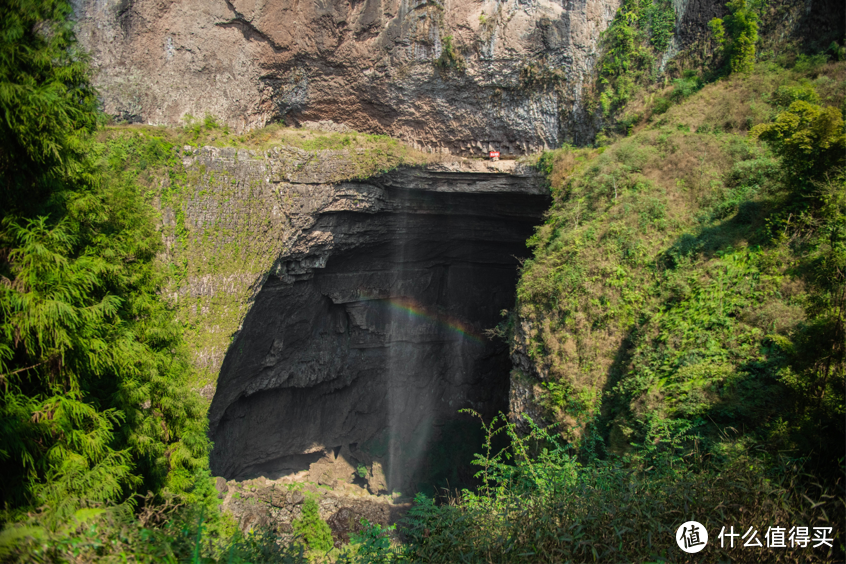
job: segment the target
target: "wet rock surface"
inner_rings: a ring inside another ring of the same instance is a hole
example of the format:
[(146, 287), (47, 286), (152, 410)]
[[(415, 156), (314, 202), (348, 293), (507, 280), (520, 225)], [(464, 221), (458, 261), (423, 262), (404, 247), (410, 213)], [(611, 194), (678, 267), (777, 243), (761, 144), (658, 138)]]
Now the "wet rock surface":
[(501, 310), (512, 307), (519, 260), (529, 255), (525, 243), (549, 202), (536, 175), (463, 171), (444, 166), (433, 169), (403, 169), (368, 181), (338, 184), (334, 198), (278, 258), (225, 358), (210, 412), (210, 432), (215, 445), (211, 461), (214, 472), (229, 479), (280, 478), (308, 471), (312, 482), (334, 488), (360, 481), (371, 493), (412, 492), (428, 486), (466, 483), (473, 471), (466, 466), (477, 443), (478, 421), (457, 410), (470, 407), (486, 417), (507, 409), (510, 365), (506, 344), (484, 334), (501, 321)]
[(305, 150), (277, 144), (265, 150), (247, 150), (243, 148), (184, 146), (175, 150), (180, 159), (175, 177), (186, 176), (189, 180), (187, 187), (172, 185), (172, 190), (183, 192), (179, 200), (159, 200), (165, 249), (161, 260), (173, 265), (183, 265), (185, 278), (174, 277), (164, 293), (177, 309), (180, 321), (192, 329), (187, 333), (193, 364), (202, 377), (201, 394), (211, 402), (223, 360), (263, 284), (273, 274), (310, 268), (309, 261), (324, 261), (316, 246), (329, 250), (333, 244), (327, 233), (312, 230), (319, 216), (335, 212), (378, 213), (387, 205), (385, 190), (404, 187), (446, 192), (460, 190), (481, 193), (526, 189), (537, 185), (537, 172), (515, 160), (489, 161), (445, 158), (425, 166), (403, 167), (365, 182), (345, 182), (361, 171), (356, 150)]

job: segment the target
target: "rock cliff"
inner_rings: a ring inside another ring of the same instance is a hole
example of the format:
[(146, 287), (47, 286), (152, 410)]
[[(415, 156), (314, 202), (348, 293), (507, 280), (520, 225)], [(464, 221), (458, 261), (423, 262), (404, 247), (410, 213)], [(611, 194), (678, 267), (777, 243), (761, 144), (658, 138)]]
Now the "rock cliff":
[(311, 2), (280, 0), (74, 0), (79, 38), (92, 55), (106, 112), (128, 122), (175, 125), (189, 113), (201, 118), (210, 113), (239, 131), (282, 119), (293, 126), (326, 119), (366, 132), (388, 134), (425, 148), (460, 154), (480, 154), (492, 146), (507, 154), (521, 154), (592, 136), (594, 125), (581, 107), (582, 89), (596, 59), (598, 39), (619, 6), (619, 0), (330, 0)]
[[(478, 430), (478, 422), (458, 414), (460, 408), (471, 408), (488, 417), (507, 409), (510, 365), (506, 343), (484, 335), (501, 321), (500, 311), (512, 307), (519, 259), (528, 255), (525, 243), (549, 202), (539, 177), (527, 169), (504, 172), (438, 167), (399, 170), (361, 182), (346, 182), (331, 186), (331, 203), (312, 215), (311, 226), (301, 232), (275, 262), (224, 361), (209, 414), (211, 435), (216, 445), (212, 455), (212, 471), (227, 478), (278, 477), (309, 470), (320, 483), (351, 481), (356, 465), (382, 485), (370, 482), (371, 490), (408, 491), (442, 478), (455, 483), (465, 477), (440, 474), (439, 463), (453, 473), (470, 453), (463, 441), (477, 438), (462, 428), (464, 424)], [(321, 471), (319, 460), (343, 460)], [(342, 477), (336, 470), (342, 466), (348, 470)]]
[[(364, 132), (388, 134), (422, 149), (477, 156), (494, 147), (506, 155), (530, 153), (565, 142), (588, 143), (601, 125), (599, 116), (587, 111), (584, 104), (600, 49), (599, 39), (622, 2), (618, 0), (329, 0), (310, 2), (283, 0), (73, 0), (80, 42), (90, 51), (106, 113), (129, 123), (178, 124), (189, 114), (201, 118), (211, 114), (238, 132), (281, 120), (297, 126), (329, 121)], [(798, 37), (811, 49), (827, 48), (829, 40), (842, 37), (843, 3), (832, 0), (774, 0), (761, 10), (762, 51), (776, 56), (784, 48), (796, 49)], [(671, 57), (709, 36), (707, 21), (725, 14), (724, 0), (672, 0), (676, 16), (675, 37), (660, 60), (662, 71)]]

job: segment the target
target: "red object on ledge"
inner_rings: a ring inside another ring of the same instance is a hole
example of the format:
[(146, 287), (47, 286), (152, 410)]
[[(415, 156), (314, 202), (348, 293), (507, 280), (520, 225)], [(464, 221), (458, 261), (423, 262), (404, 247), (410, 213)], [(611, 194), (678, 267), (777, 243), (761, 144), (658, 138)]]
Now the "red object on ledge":
[(498, 151), (489, 151), (489, 157), (493, 160), (499, 160), (500, 154), (500, 152)]

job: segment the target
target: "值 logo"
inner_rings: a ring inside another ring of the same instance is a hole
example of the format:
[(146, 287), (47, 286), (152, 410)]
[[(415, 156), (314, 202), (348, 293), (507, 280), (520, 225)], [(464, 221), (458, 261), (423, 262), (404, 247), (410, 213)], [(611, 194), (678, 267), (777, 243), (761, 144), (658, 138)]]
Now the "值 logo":
[(676, 540), (679, 547), (686, 553), (696, 553), (702, 550), (706, 545), (708, 541), (708, 533), (704, 526), (698, 522), (694, 521), (689, 521), (682, 524), (676, 531)]

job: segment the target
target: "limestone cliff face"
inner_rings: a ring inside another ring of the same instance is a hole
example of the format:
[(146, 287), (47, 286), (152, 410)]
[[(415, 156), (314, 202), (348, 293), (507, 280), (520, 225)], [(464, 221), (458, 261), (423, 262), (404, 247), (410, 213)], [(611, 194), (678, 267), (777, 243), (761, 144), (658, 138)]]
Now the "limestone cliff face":
[(488, 161), (407, 155), (411, 163), (371, 177), (365, 167), (382, 169), (368, 160), (366, 148), (309, 151), (277, 143), (268, 148), (172, 146), (167, 170), (151, 178), (150, 195), (162, 214), (163, 258), (173, 273), (164, 292), (176, 309), (197, 369), (195, 384), (211, 402), (208, 426), (215, 445), (210, 464), (218, 475), (236, 479), (310, 477), (311, 482), (351, 485), (364, 467), (368, 491), (416, 491), (418, 483), (463, 483), (471, 452), (479, 445), (478, 422), (457, 410), (470, 407), (488, 418), (507, 408), (510, 367), (506, 342), (485, 334), (502, 320), (501, 311), (512, 307), (519, 263), (530, 255), (525, 243), (550, 203), (548, 191), (537, 169), (517, 160)]
[(361, 131), (386, 134), (429, 148), (459, 154), (479, 154), (494, 147), (507, 154), (532, 152), (565, 141), (584, 140), (594, 133), (594, 124), (581, 108), (582, 89), (596, 59), (598, 39), (619, 6), (619, 0), (325, 0), (309, 2), (277, 0), (74, 0), (79, 37), (92, 56), (106, 112), (133, 123), (176, 124), (188, 113), (201, 118), (210, 113), (239, 131), (283, 118), (289, 125), (329, 119)]
[[(188, 114), (201, 118), (209, 113), (239, 131), (282, 119), (293, 126), (328, 120), (365, 132), (387, 134), (427, 149), (476, 156), (494, 147), (506, 154), (522, 154), (568, 142), (590, 142), (601, 123), (583, 107), (584, 92), (599, 54), (599, 40), (622, 0), (325, 0), (302, 2), (295, 0), (73, 0), (79, 38), (91, 54), (105, 111), (127, 122), (176, 125)], [(762, 52), (794, 47), (798, 36), (815, 50), (842, 36), (843, 3), (836, 0), (774, 0), (762, 14)], [(725, 14), (725, 0), (673, 0), (677, 22), (675, 38), (659, 64), (663, 70), (669, 59), (708, 35), (707, 21)]]
[[(180, 157), (152, 188), (161, 215), (165, 250), (162, 259), (173, 272), (165, 294), (176, 308), (197, 373), (195, 385), (209, 400), (214, 395), (221, 365), (254, 302), (269, 279), (288, 286), (317, 269), (325, 267), (330, 256), (351, 243), (361, 243), (361, 237), (352, 240), (324, 224), (332, 217), (348, 214), (364, 218), (385, 217), (394, 204), (388, 203), (396, 190), (424, 192), (513, 192), (529, 185), (538, 190), (540, 180), (535, 170), (514, 161), (487, 162), (454, 160), (417, 167), (403, 167), (368, 181), (349, 181), (362, 173), (362, 155), (356, 151), (338, 150), (308, 151), (280, 144), (266, 150), (225, 147), (185, 146), (177, 149)], [(373, 232), (388, 237), (385, 226), (376, 225)], [(543, 204), (533, 212), (537, 223), (543, 210)], [(234, 399), (243, 390), (234, 388)]]
[(273, 265), (223, 362), (209, 413), (210, 433), (216, 445), (210, 461), (214, 472), (227, 478), (280, 477), (306, 470), (321, 475), (313, 466), (331, 452), (371, 469), (374, 464), (384, 469), (387, 490), (415, 491), (418, 483), (461, 479), (444, 474), (439, 463), (455, 468), (470, 464), (460, 425), (478, 429), (478, 422), (457, 412), (468, 407), (489, 418), (505, 409), (510, 368), (507, 344), (484, 333), (501, 321), (501, 310), (512, 307), (519, 260), (529, 256), (525, 243), (550, 201), (537, 173), (508, 162), (510, 170), (458, 167), (403, 168), (368, 180), (325, 186), (326, 204), (310, 212), (311, 224), (294, 236)]

